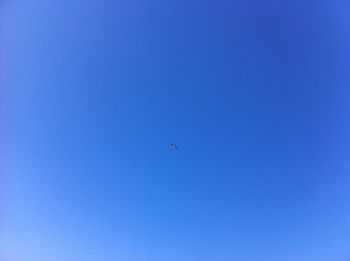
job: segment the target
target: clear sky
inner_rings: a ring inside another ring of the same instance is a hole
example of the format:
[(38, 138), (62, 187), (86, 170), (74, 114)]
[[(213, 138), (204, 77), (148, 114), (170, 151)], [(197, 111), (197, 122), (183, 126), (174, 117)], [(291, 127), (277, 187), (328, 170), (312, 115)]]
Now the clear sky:
[[(350, 257), (350, 5), (346, 0), (265, 1), (241, 0), (156, 0), (112, 1), (76, 0), (48, 1), (2, 0), (0, 4), (0, 110), (1, 116), (0, 173), (0, 261), (239, 261), (347, 261)], [(175, 142), (179, 147), (176, 151), (169, 146)]]

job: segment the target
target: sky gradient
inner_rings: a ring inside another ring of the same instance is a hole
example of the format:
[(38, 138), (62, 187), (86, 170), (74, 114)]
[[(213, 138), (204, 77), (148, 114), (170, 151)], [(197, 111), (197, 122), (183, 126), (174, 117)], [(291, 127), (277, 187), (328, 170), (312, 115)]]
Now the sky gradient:
[[(221, 0), (217, 1), (177, 0), (96, 1), (92, 0), (50, 1), (4, 0), (0, 4), (0, 261), (213, 261), (305, 261), (346, 261), (350, 259), (350, 6), (345, 0), (320, 1), (286, 1)], [(180, 148), (175, 150), (169, 146), (175, 142)]]

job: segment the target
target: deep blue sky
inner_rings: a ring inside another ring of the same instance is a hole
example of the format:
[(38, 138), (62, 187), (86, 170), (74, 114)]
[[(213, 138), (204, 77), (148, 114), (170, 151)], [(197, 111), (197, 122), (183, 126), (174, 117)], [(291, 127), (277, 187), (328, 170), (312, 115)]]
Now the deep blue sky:
[[(1, 141), (0, 146), (1, 180), (0, 261), (213, 261), (243, 260), (248, 261), (347, 261), (350, 257), (350, 7), (346, 0), (318, 1), (228, 1), (174, 1), (139, 0), (133, 1), (36, 1), (6, 0), (0, 3), (0, 39)], [(172, 150), (169, 143), (177, 143), (180, 149)]]

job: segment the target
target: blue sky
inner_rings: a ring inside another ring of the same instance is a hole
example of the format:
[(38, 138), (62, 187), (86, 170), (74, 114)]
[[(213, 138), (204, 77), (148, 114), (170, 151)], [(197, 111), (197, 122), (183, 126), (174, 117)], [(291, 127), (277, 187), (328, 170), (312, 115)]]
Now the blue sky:
[[(111, 260), (136, 261), (207, 261), (211, 260), (308, 261), (345, 261), (350, 259), (350, 107), (349, 103), (350, 87), (350, 5), (343, 0), (321, 1), (196, 1), (144, 1), (34, 1), (1, 1), (0, 36), (1, 144), (0, 148), (1, 178), (0, 261)], [(180, 149), (172, 150), (169, 143), (177, 143)]]

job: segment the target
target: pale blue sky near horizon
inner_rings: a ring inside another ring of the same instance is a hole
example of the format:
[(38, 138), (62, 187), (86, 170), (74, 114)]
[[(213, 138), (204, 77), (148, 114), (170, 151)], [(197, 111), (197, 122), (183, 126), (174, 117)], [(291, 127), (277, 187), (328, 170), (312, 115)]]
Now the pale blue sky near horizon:
[[(234, 260), (255, 261), (347, 261), (350, 257), (350, 23), (350, 4), (344, 0), (297, 1), (281, 0), (160, 1), (156, 0), (116, 1), (74, 0), (68, 1), (6, 0), (0, 2), (0, 231), (0, 261), (93, 261), (97, 260), (148, 261), (230, 261)], [(179, 144), (177, 150), (170, 148), (171, 143)]]

